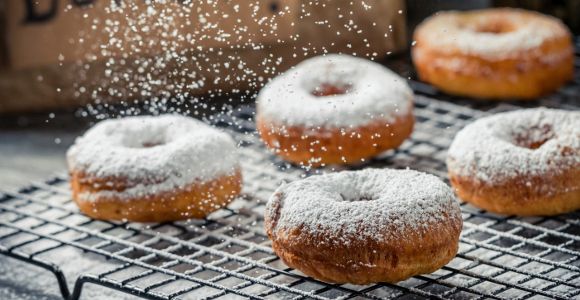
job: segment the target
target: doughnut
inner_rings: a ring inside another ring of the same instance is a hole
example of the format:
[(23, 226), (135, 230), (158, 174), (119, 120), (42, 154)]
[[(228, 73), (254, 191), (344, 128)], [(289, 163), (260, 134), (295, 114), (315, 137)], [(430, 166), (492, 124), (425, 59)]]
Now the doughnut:
[(518, 9), (500, 8), (462, 12), (441, 12), (429, 18), (417, 27), (414, 33), (415, 44), (412, 48), (412, 58), (420, 79), (450, 94), (493, 100), (510, 99), (533, 99), (553, 92), (573, 77), (574, 59), (574, 51), (570, 32), (558, 19), (534, 12)]
[(442, 267), (457, 254), (459, 237), (462, 227), (462, 219), (459, 206), (450, 188), (435, 176), (411, 170), (365, 169), (360, 171), (349, 171), (313, 176), (279, 187), (267, 203), (265, 213), (265, 229), (275, 252), (288, 266), (299, 270), (309, 276), (326, 282), (364, 284), (379, 282), (398, 282), (418, 274), (430, 273)]
[(236, 145), (230, 136), (199, 121), (188, 117), (172, 115), (130, 117), (101, 121), (79, 138), (67, 152), (67, 159), (73, 199), (83, 213), (95, 219), (114, 220), (124, 220), (142, 222), (161, 222), (192, 218), (200, 218), (228, 204), (241, 191), (241, 174), (236, 153)]
[(359, 163), (384, 151), (398, 147), (412, 132), (414, 123), (413, 110), (413, 94), (405, 80), (383, 66), (365, 59), (344, 55), (332, 54), (309, 59), (269, 82), (260, 92), (257, 99), (257, 129), (266, 146), (287, 161), (308, 166), (317, 166), (331, 164), (350, 164)]
[(538, 108), (502, 113), (482, 118), (468, 125), (457, 134), (448, 151), (447, 164), (451, 183), (460, 198), (481, 208), (495, 213), (524, 216), (545, 215), (555, 215), (580, 209), (580, 113), (554, 109)]

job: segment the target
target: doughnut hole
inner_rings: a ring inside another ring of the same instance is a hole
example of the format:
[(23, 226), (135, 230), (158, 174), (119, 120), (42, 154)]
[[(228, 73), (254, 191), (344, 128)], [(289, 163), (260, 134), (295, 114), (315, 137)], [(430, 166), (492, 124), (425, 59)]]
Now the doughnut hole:
[(127, 138), (122, 142), (123, 146), (128, 147), (126, 148), (143, 149), (152, 148), (165, 145), (169, 142), (165, 134), (160, 133), (156, 136), (142, 137), (140, 134), (136, 134)]
[(507, 22), (504, 20), (496, 20), (491, 22), (480, 24), (475, 28), (475, 31), (480, 33), (501, 34), (511, 32), (515, 30), (515, 28), (512, 23)]
[(505, 19), (495, 18), (495, 19), (491, 18), (488, 20), (477, 22), (471, 22), (467, 21), (459, 23), (459, 27), (479, 33), (496, 34), (502, 34), (511, 32), (516, 30), (515, 25), (511, 22)]
[(551, 139), (555, 137), (555, 134), (551, 125), (545, 124), (541, 126), (535, 126), (527, 129), (522, 132), (518, 132), (513, 135), (513, 142), (516, 146), (533, 150), (540, 148), (544, 144)]
[(323, 97), (339, 95), (347, 94), (351, 88), (351, 86), (347, 85), (324, 84), (323, 84), (320, 85), (314, 88), (311, 92), (312, 95), (319, 97)]
[(362, 194), (354, 196), (352, 195), (346, 195), (342, 193), (340, 195), (342, 199), (342, 201), (350, 202), (365, 201), (373, 201), (377, 200), (377, 198), (372, 196), (373, 195), (366, 194)]
[(143, 143), (142, 144), (142, 148), (150, 148), (162, 145), (165, 143), (157, 142), (145, 142)]

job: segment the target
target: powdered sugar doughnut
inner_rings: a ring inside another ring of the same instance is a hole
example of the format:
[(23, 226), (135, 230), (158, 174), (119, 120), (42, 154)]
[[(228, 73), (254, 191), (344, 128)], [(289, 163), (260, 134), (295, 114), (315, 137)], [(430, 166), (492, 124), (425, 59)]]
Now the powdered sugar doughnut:
[(449, 93), (479, 98), (498, 99), (512, 98), (519, 99), (531, 99), (552, 92), (572, 78), (574, 66), (574, 51), (570, 32), (558, 19), (534, 12), (517, 9), (496, 8), (464, 12), (440, 12), (428, 19), (418, 26), (414, 34), (415, 45), (412, 49), (412, 57), (420, 78)]
[(452, 185), (456, 188), (458, 195), (466, 201), (490, 211), (506, 214), (525, 215), (552, 215), (580, 209), (580, 112), (570, 112), (561, 110), (538, 108), (498, 114), (480, 119), (467, 126), (457, 134), (448, 152), (447, 164)]
[(299, 64), (294, 68), (275, 78), (260, 91), (257, 101), (257, 128), (266, 145), (284, 158), (292, 162), (314, 165), (356, 163), (389, 149), (396, 148), (411, 134), (414, 122), (413, 113), (413, 94), (406, 81), (383, 66), (365, 59), (335, 54), (311, 58)]
[(201, 122), (191, 118), (175, 115), (165, 115), (156, 117), (144, 116), (102, 121), (85, 133), (67, 152), (67, 157), (73, 194), (73, 198), (85, 214), (98, 219), (127, 219), (133, 221), (164, 221), (204, 216), (228, 203), (241, 191), (241, 175), (237, 160), (235, 143), (230, 136)]
[(289, 266), (300, 270), (310, 276), (327, 282), (365, 284), (376, 282), (397, 282), (414, 275), (433, 272), (443, 266), (456, 255), (462, 223), (461, 212), (450, 188), (434, 176), (410, 170), (367, 169), (360, 171), (350, 171), (310, 177), (279, 187), (267, 204), (265, 215), (265, 227), (275, 252)]

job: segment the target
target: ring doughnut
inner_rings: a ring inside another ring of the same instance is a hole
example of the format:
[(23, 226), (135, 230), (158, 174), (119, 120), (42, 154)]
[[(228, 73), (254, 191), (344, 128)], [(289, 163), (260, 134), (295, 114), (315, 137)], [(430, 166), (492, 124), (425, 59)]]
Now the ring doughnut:
[(532, 215), (554, 215), (580, 209), (580, 112), (569, 112), (561, 110), (538, 108), (502, 113), (480, 119), (462, 129), (456, 136), (448, 152), (447, 165), (451, 183), (460, 198), (477, 206), (492, 212), (525, 216)]
[(573, 77), (574, 61), (574, 51), (570, 32), (558, 19), (534, 12), (518, 9), (496, 8), (464, 12), (441, 12), (420, 24), (414, 34), (415, 45), (412, 49), (412, 57), (420, 79), (431, 84), (448, 93), (476, 98), (495, 99), (532, 99), (553, 92)]
[(275, 78), (260, 91), (257, 101), (257, 129), (266, 145), (283, 158), (291, 162), (313, 166), (329, 164), (349, 164), (358, 163), (387, 150), (398, 147), (411, 133), (414, 125), (413, 108), (413, 94), (405, 80), (379, 64), (360, 58), (344, 55), (327, 55), (308, 59), (285, 73)]
[(238, 165), (235, 143), (230, 136), (201, 122), (191, 118), (174, 115), (165, 115), (156, 117), (130, 117), (100, 122), (75, 141), (74, 145), (68, 150), (67, 155), (73, 198), (83, 213), (97, 219), (138, 221), (143, 222), (158, 222), (203, 217), (215, 210), (228, 204), (241, 190), (241, 173)]
[(379, 282), (398, 282), (414, 275), (433, 272), (449, 262), (456, 255), (462, 223), (460, 208), (450, 188), (435, 176), (410, 170), (367, 169), (360, 171), (347, 171), (310, 177), (279, 187), (267, 203), (265, 215), (265, 228), (275, 253), (289, 266), (295, 268), (312, 277), (326, 282), (364, 284)]

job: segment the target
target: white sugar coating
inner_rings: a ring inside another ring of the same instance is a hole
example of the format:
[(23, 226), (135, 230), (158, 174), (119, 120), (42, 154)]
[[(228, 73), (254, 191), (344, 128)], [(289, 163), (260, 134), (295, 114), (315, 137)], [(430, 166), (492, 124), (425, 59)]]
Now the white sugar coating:
[[(508, 58), (514, 55), (519, 55), (521, 51), (533, 49), (552, 39), (565, 37), (570, 35), (567, 29), (558, 19), (548, 16), (533, 12), (516, 9), (488, 9), (468, 12), (449, 11), (441, 12), (425, 20), (417, 29), (415, 38), (420, 41), (425, 42), (439, 51), (446, 52), (460, 51), (466, 54), (475, 55), (490, 59), (499, 59)], [(487, 32), (481, 32), (476, 29), (480, 28), (493, 27), (495, 23), (501, 23), (514, 28), (512, 31), (499, 33)]]
[[(345, 55), (331, 54), (308, 59), (269, 82), (260, 92), (257, 99), (257, 113), (271, 121), (289, 125), (298, 125), (310, 127), (345, 127), (369, 124), (374, 120), (383, 120), (390, 121), (399, 116), (406, 116), (412, 109), (413, 93), (404, 79), (380, 64), (361, 58)], [(348, 91), (344, 94), (328, 96), (316, 96), (311, 93), (324, 84), (337, 87), (348, 87)]]
[(270, 224), (273, 233), (283, 235), (287, 232), (297, 229), (310, 234), (319, 234), (327, 238), (325, 242), (345, 245), (354, 240), (370, 240), (381, 242), (399, 239), (404, 232), (424, 232), (435, 229), (445, 230), (445, 224), (449, 223), (456, 228), (461, 221), (460, 209), (451, 189), (435, 176), (411, 170), (375, 169), (366, 169), (359, 171), (346, 171), (310, 177), (279, 187), (269, 201), (266, 208), (266, 219), (272, 220)]
[[(541, 108), (535, 108), (496, 114), (491, 116), (482, 118), (468, 125), (457, 134), (449, 149), (447, 163), (449, 171), (461, 176), (472, 178), (490, 183), (521, 177), (541, 176), (549, 173), (556, 174), (561, 171), (573, 168), (580, 168), (580, 111), (569, 111)], [(531, 149), (528, 145), (541, 144), (538, 149)]]
[[(69, 170), (86, 173), (89, 177), (120, 179), (128, 182), (129, 188), (121, 192), (109, 191), (98, 192), (100, 196), (109, 194), (133, 196), (172, 190), (185, 187), (197, 182), (207, 182), (220, 176), (232, 174), (238, 168), (238, 161), (235, 142), (229, 135), (193, 118), (176, 115), (164, 115), (160, 116), (149, 116), (129, 117), (121, 119), (112, 119), (100, 122), (76, 140), (74, 145), (67, 151), (67, 159)], [(84, 195), (88, 199), (92, 197)]]

